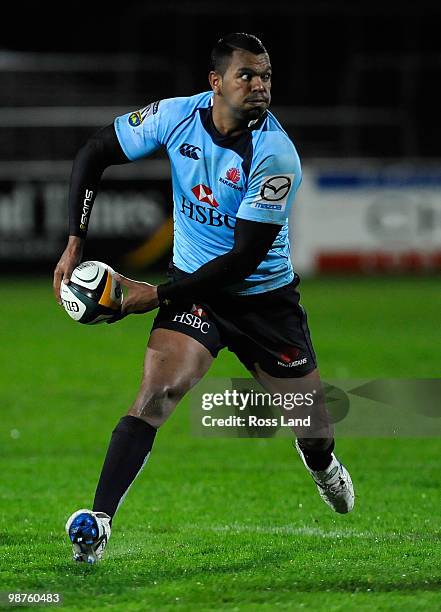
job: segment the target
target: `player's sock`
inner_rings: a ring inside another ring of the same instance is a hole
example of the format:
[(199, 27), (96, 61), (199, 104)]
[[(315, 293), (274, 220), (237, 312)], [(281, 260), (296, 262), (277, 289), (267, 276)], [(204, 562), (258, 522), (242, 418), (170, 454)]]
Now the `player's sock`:
[(332, 460), (332, 455), (335, 445), (334, 439), (331, 443), (327, 448), (323, 450), (319, 450), (309, 449), (302, 442), (299, 438), (298, 443), (304, 456), (306, 463), (311, 470), (318, 471), (322, 471), (326, 469), (330, 464)]
[(93, 507), (94, 511), (104, 512), (112, 518), (125, 497), (131, 485), (144, 466), (151, 451), (157, 430), (152, 426), (141, 419), (131, 416), (124, 416), (119, 421), (113, 432), (96, 491)]

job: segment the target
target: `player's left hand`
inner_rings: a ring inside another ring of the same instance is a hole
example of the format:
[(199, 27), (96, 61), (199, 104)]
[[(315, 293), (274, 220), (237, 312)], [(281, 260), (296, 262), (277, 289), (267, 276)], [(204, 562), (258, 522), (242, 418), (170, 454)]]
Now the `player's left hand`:
[(122, 318), (129, 314), (139, 314), (148, 312), (158, 307), (159, 303), (157, 292), (157, 286), (144, 282), (136, 281), (128, 278), (120, 274), (115, 274), (114, 277), (122, 286), (127, 288), (128, 291), (124, 298), (122, 305), (120, 318)]

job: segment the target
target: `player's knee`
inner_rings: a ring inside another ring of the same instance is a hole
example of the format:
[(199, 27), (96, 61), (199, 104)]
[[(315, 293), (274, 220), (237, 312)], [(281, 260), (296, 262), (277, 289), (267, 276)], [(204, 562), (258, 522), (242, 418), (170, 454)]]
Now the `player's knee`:
[(161, 404), (177, 403), (193, 385), (185, 380), (176, 378), (172, 380), (160, 381), (155, 380), (148, 377), (144, 377), (141, 386), (140, 392), (150, 403)]
[(137, 397), (129, 412), (132, 415), (145, 420), (154, 426), (158, 427), (163, 424), (187, 390), (188, 386), (181, 382), (162, 383), (154, 382), (150, 380), (144, 379)]

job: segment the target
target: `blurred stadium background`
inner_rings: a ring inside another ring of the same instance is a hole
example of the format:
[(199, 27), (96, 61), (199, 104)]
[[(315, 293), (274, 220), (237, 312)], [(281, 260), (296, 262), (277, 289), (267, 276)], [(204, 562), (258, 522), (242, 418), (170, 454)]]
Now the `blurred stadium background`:
[[(147, 468), (119, 512), (106, 563), (91, 572), (71, 565), (62, 524), (73, 509), (89, 506), (111, 429), (134, 397), (151, 317), (132, 317), (114, 326), (76, 326), (58, 307), (52, 297), (52, 271), (65, 245), (67, 225), (67, 192), (72, 160), (78, 148), (94, 130), (112, 121), (114, 116), (164, 97), (188, 95), (207, 88), (208, 57), (213, 40), (230, 31), (248, 31), (260, 36), (271, 54), (274, 72), (272, 109), (295, 142), (303, 163), (304, 177), (292, 218), (294, 264), (302, 277), (302, 299), (307, 311), (324, 378), (439, 377), (441, 230), (440, 81), (441, 51), (439, 2), (271, 0), (268, 4), (184, 1), (152, 3), (129, 1), (113, 10), (101, 2), (51, 7), (46, 4), (1, 8), (4, 26), (0, 42), (0, 267), (2, 273), (0, 475), (0, 590), (61, 591), (67, 609), (218, 609), (407, 610), (439, 609), (439, 440), (339, 440), (338, 447), (357, 484), (357, 511), (342, 519), (326, 511), (286, 440), (205, 440), (190, 437), (187, 411), (180, 409), (162, 429)], [(168, 161), (162, 153), (147, 160), (107, 170), (93, 212), (85, 258), (104, 260), (122, 272), (148, 280), (162, 277), (171, 250), (171, 196)], [(224, 351), (209, 373), (222, 378), (247, 376), (234, 356)]]
[[(33, 20), (33, 9), (39, 26), (24, 37), (15, 19), (10, 31), (4, 33), (0, 57), (0, 260), (3, 270), (27, 272), (50, 271), (63, 247), (66, 233), (66, 194), (72, 160), (78, 148), (95, 129), (111, 122), (117, 114), (139, 108), (156, 99), (190, 94), (207, 89), (208, 57), (213, 40), (228, 31), (245, 30), (259, 34), (269, 49), (274, 67), (273, 110), (297, 145), (304, 167), (304, 180), (294, 212), (295, 262), (300, 273), (339, 271), (382, 272), (439, 270), (441, 263), (441, 178), (439, 161), (440, 51), (438, 28), (439, 7), (418, 3), (356, 2), (275, 2), (256, 9), (248, 3), (161, 2), (155, 3), (127, 2), (119, 19), (93, 5), (71, 13), (63, 27), (52, 27), (42, 11), (30, 8), (27, 19)], [(87, 252), (89, 258), (106, 256), (115, 267), (148, 269), (164, 266), (171, 244), (169, 165), (163, 153), (144, 162), (107, 170), (92, 222)]]

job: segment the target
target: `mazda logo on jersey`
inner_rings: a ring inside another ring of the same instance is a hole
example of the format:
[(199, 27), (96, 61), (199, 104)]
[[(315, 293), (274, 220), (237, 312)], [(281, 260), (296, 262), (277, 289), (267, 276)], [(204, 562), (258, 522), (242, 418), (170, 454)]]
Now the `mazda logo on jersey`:
[(179, 151), (182, 156), (187, 157), (191, 159), (198, 160), (200, 159), (198, 152), (201, 152), (201, 148), (196, 146), (189, 143), (184, 143), (180, 146)]
[[(209, 206), (207, 207), (200, 204), (196, 204), (189, 200), (182, 194), (180, 212), (195, 222), (205, 225), (206, 224), (213, 227), (220, 227), (225, 226), (231, 229), (235, 228), (235, 222), (233, 218), (227, 214), (221, 214), (211, 202), (208, 202)], [(204, 202), (207, 200), (199, 200)]]
[(286, 206), (295, 175), (293, 174), (287, 174), (285, 175), (274, 175), (264, 176), (261, 182), (258, 194), (255, 199), (250, 205), (253, 208), (277, 211), (284, 211)]
[(289, 175), (281, 175), (279, 176), (273, 176), (265, 177), (260, 190), (260, 197), (264, 200), (271, 202), (279, 202), (285, 198), (288, 194), (292, 185), (292, 181)]

